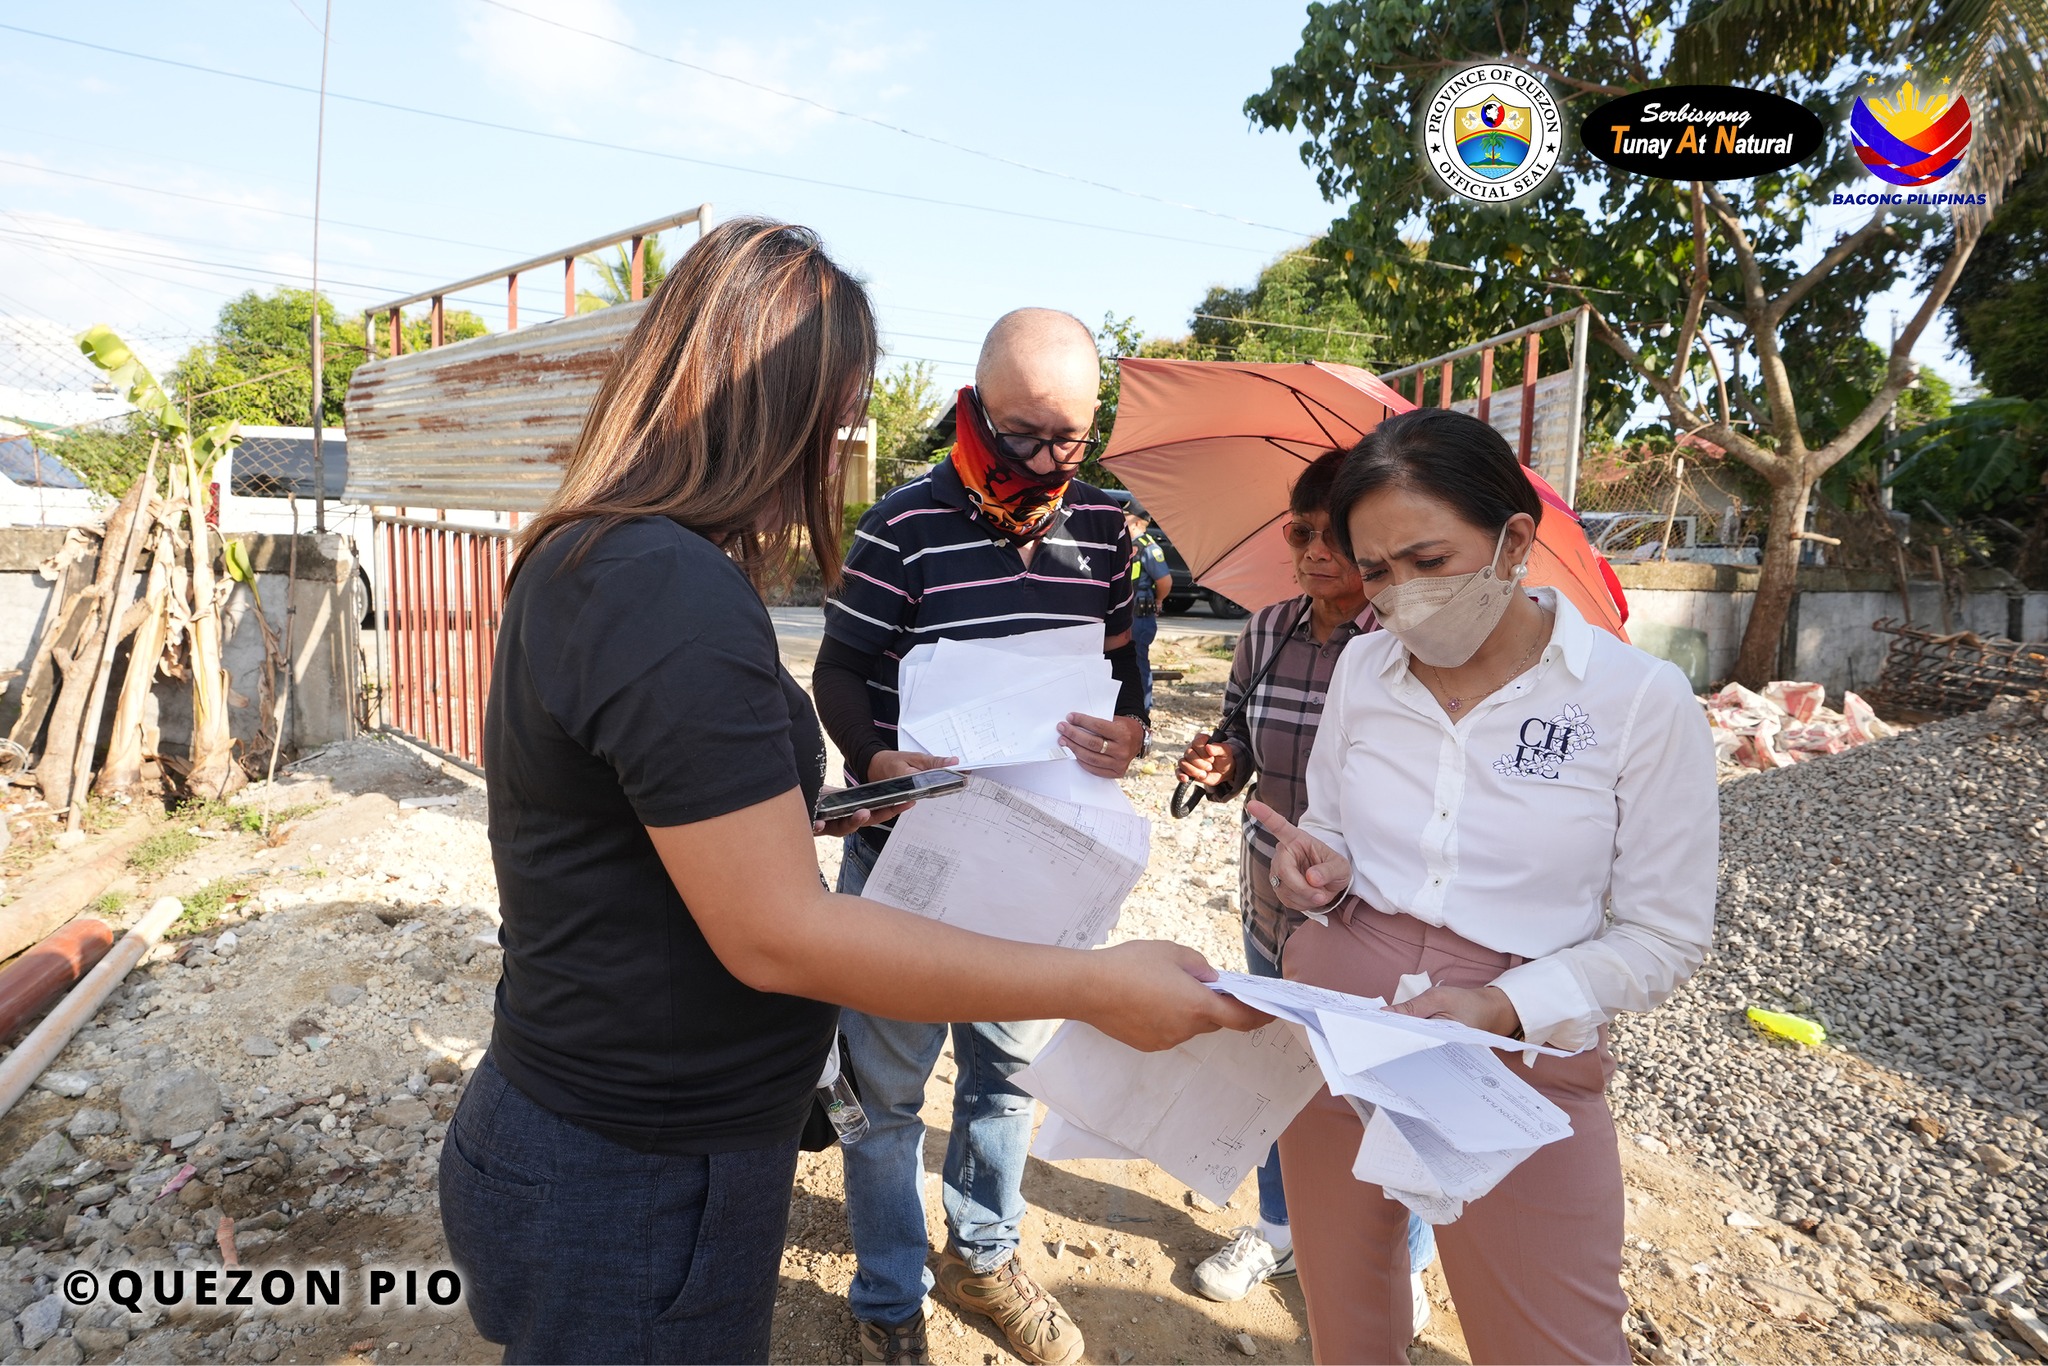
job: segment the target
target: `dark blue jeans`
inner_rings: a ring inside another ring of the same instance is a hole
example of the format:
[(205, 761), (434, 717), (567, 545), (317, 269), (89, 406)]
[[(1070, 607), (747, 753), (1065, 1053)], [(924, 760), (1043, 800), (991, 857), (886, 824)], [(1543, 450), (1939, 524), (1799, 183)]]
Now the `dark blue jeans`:
[(1153, 679), (1149, 652), (1158, 632), (1158, 618), (1156, 614), (1135, 614), (1132, 623), (1132, 637), (1136, 652), (1143, 692), (1144, 706), (1148, 714), (1153, 704)]
[(440, 1161), (440, 1204), (450, 1256), (463, 1276), (466, 1304), (482, 1337), (505, 1346), (505, 1362), (766, 1362), (769, 1358), (773, 1309), (797, 1155), (797, 1139), (768, 1148), (700, 1156), (641, 1153), (564, 1120), (512, 1087), (487, 1055), (471, 1078), (446, 1137)]

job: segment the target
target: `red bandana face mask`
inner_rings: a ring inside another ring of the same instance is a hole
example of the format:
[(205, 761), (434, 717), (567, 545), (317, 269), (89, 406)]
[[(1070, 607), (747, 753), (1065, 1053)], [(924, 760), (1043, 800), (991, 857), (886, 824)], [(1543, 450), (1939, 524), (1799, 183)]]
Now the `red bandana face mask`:
[(1049, 474), (1040, 474), (1003, 453), (977, 395), (971, 386), (961, 389), (956, 401), (956, 439), (950, 458), (969, 498), (986, 521), (1014, 540), (1030, 540), (1049, 527), (1073, 474), (1056, 466)]

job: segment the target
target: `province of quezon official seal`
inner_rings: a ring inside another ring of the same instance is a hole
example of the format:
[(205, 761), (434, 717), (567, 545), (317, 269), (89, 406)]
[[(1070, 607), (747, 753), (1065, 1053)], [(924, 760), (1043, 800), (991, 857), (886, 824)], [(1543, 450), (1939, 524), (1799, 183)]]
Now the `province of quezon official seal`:
[(1422, 134), (1425, 157), (1440, 182), (1453, 193), (1483, 203), (1508, 204), (1534, 193), (1553, 173), (1562, 154), (1562, 123), (1558, 106), (1540, 77), (1520, 67), (1503, 63), (1483, 63), (1456, 70), (1436, 89), (1425, 108)]

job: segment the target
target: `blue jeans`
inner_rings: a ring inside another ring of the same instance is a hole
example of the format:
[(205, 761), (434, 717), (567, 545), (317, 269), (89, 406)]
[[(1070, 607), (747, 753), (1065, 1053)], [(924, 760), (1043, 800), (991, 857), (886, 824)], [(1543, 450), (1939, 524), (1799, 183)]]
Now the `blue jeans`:
[[(1276, 1143), (1257, 1172), (1261, 1220), (1282, 1227), (1288, 1223), (1287, 1204), (1281, 1176), (1281, 1166)], [(1435, 1258), (1435, 1242), (1432, 1226), (1412, 1214), (1408, 1222), (1407, 1237), (1412, 1271), (1420, 1272)], [(1279, 978), (1281, 973), (1278, 965), (1266, 958), (1260, 946), (1247, 931), (1243, 939), (1248, 973), (1256, 977)]]
[[(953, 1121), (944, 1161), (942, 1201), (951, 1244), (976, 1273), (994, 1270), (1016, 1252), (1025, 1205), (1021, 1190), (1036, 1103), (1007, 1080), (1033, 1059), (1057, 1025), (1056, 1021), (939, 1025), (896, 1021), (845, 1011), (841, 1023), (871, 1129), (858, 1144), (843, 1149), (847, 1213), (858, 1264), (848, 1297), (856, 1319), (893, 1325), (916, 1315), (934, 1283), (926, 1264), (931, 1250), (925, 1219), (922, 1109), (926, 1082), (951, 1028), (956, 1074)], [(847, 838), (837, 890), (859, 894), (878, 856), (858, 835)]]
[(482, 1337), (505, 1346), (505, 1362), (767, 1362), (798, 1142), (708, 1156), (642, 1153), (571, 1123), (527, 1098), (506, 1080), (487, 1055), (470, 1079), (445, 1138), (439, 1169), (441, 1215), (451, 1258), (462, 1274), (467, 1307)]
[(1149, 714), (1153, 703), (1153, 682), (1149, 651), (1157, 635), (1158, 627), (1158, 618), (1156, 614), (1134, 614), (1132, 622), (1132, 637), (1135, 647), (1143, 691), (1144, 707)]

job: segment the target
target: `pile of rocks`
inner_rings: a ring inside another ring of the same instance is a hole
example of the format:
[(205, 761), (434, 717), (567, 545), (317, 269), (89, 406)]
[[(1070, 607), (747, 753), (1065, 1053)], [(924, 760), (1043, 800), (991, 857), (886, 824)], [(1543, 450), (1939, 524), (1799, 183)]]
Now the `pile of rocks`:
[(230, 928), (161, 945), (114, 995), (7, 1120), (14, 1132), (45, 1130), (0, 1173), (0, 1237), (22, 1244), (0, 1268), (0, 1359), (77, 1362), (86, 1359), (267, 1361), (333, 1350), (310, 1336), (346, 1330), (362, 1306), (347, 1300), (334, 1314), (225, 1309), (132, 1313), (100, 1303), (79, 1310), (64, 1301), (60, 1279), (75, 1268), (220, 1266), (224, 1240), (253, 1265), (347, 1265), (398, 1249), (364, 1245), (363, 1230), (387, 1230), (415, 1265), (440, 1261), (434, 1188), (439, 1154), (464, 1070), (482, 1055), (499, 958), (496, 947), (480, 792), (458, 809), (399, 812), (391, 802), (349, 818), (354, 836), (306, 851), (321, 862), (277, 869)]
[[(1966, 1313), (1997, 1319), (1985, 1298), (2048, 1282), (2048, 1137), (2040, 1124), (2048, 1095), (2048, 905), (2048, 728), (2035, 709), (2012, 705), (1935, 724), (1826, 759), (1724, 785), (1720, 917), (1714, 950), (1703, 970), (1662, 1009), (1618, 1023), (1616, 1108), (1625, 1132), (1695, 1157), (1749, 1189), (1784, 1221), (1844, 1250), (1853, 1260), (1960, 1295)], [(1760, 1034), (1743, 1017), (1746, 1006), (1804, 1014), (1826, 1025), (1831, 1043), (1813, 1050)]]

